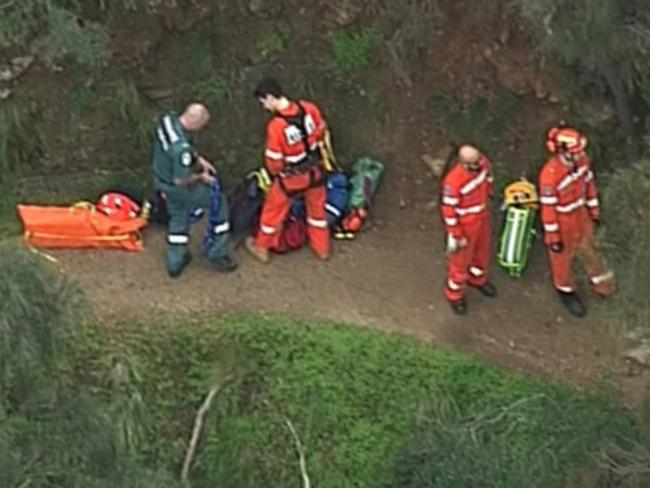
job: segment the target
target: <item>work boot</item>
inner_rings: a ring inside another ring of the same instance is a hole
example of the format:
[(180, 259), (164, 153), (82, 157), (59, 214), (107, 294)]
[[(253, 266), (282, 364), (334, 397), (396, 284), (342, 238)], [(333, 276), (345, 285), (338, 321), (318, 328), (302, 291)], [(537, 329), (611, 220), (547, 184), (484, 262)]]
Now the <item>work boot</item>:
[(583, 317), (588, 313), (580, 298), (575, 292), (569, 292), (569, 293), (558, 291), (561, 300), (564, 305), (571, 315), (579, 318)]
[(328, 252), (326, 253), (315, 253), (318, 259), (324, 261), (328, 261), (330, 258), (330, 253)]
[(497, 290), (495, 286), (491, 283), (487, 282), (481, 286), (477, 286), (474, 288), (477, 288), (480, 293), (486, 297), (491, 298), (495, 298), (497, 295)]
[(449, 301), (449, 304), (453, 312), (457, 315), (465, 315), (467, 311), (467, 307), (464, 299), (459, 299), (461, 300), (453, 301)]
[(264, 249), (257, 247), (254, 237), (248, 237), (245, 242), (245, 247), (250, 254), (251, 254), (262, 263), (268, 263), (270, 259), (269, 253), (268, 249)]
[(182, 265), (176, 270), (172, 271), (168, 270), (168, 275), (172, 278), (174, 279), (179, 277), (180, 276), (187, 265), (189, 265), (192, 260), (192, 256), (191, 253), (187, 252), (184, 256)]
[(227, 255), (216, 259), (211, 262), (214, 266), (218, 272), (225, 272), (223, 273), (231, 272), (237, 269), (238, 265), (230, 256)]

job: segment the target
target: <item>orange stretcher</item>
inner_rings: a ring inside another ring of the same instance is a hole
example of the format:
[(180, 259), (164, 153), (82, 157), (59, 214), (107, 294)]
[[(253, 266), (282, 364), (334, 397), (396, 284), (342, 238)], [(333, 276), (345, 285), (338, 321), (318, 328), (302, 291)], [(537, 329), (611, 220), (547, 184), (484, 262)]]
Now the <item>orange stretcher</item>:
[(17, 211), (24, 227), (24, 237), (27, 244), (33, 247), (79, 249), (83, 248), (104, 249), (118, 249), (137, 252), (144, 249), (140, 231), (148, 224), (147, 220), (139, 217), (126, 220), (116, 220), (103, 213), (96, 210), (95, 206), (87, 202), (81, 202), (70, 207), (17, 205)]

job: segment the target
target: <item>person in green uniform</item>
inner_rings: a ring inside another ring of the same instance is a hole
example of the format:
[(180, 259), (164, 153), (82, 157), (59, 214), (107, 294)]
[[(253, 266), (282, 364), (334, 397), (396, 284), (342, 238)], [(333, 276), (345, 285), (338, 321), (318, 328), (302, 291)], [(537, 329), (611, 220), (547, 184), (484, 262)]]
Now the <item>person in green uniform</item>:
[(230, 272), (238, 267), (229, 255), (229, 209), (227, 197), (220, 191), (214, 166), (195, 150), (190, 134), (200, 131), (206, 126), (210, 118), (209, 110), (202, 104), (192, 102), (179, 117), (175, 112), (170, 112), (162, 116), (155, 132), (153, 152), (153, 169), (154, 189), (160, 191), (165, 198), (169, 219), (167, 234), (166, 263), (168, 274), (173, 278), (179, 277), (191, 260), (191, 256), (187, 249), (189, 237), (190, 213), (198, 208), (202, 208), (211, 213), (204, 243), (204, 251), (207, 259), (219, 272)]

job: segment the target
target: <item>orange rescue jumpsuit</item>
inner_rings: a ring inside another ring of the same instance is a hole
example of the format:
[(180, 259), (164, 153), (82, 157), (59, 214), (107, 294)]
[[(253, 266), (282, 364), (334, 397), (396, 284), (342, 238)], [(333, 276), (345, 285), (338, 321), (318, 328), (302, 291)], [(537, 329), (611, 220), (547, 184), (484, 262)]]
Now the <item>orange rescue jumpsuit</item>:
[(481, 155), (479, 172), (471, 172), (460, 164), (456, 164), (445, 176), (442, 183), (441, 213), (448, 238), (457, 239), (466, 238), (467, 246), (457, 250), (449, 255), (447, 279), (444, 293), (448, 301), (453, 302), (463, 299), (466, 284), (478, 287), (485, 285), (488, 279), (487, 272), (491, 255), (491, 218), (489, 206), (493, 180), (489, 160)]
[[(326, 190), (323, 171), (318, 150), (318, 143), (323, 140), (325, 133), (325, 123), (317, 106), (309, 101), (291, 102), (288, 108), (271, 119), (267, 126), (267, 140), (265, 154), (265, 165), (270, 174), (275, 178), (272, 186), (267, 194), (260, 218), (260, 228), (256, 238), (256, 247), (264, 249), (278, 246), (283, 224), (290, 209), (292, 198), (304, 194), (307, 216), (307, 232), (310, 246), (318, 256), (327, 256), (330, 250), (329, 231), (325, 210)], [(303, 132), (307, 134), (306, 141)]]
[[(549, 251), (549, 258), (553, 281), (557, 290), (564, 293), (574, 293), (576, 288), (571, 265), (576, 254), (582, 256), (593, 290), (603, 296), (611, 294), (614, 288), (613, 273), (605, 268), (600, 255), (593, 246), (594, 223), (599, 219), (599, 203), (594, 176), (588, 156), (585, 155), (572, 167), (564, 163), (558, 155), (549, 159), (542, 168), (539, 178), (539, 189), (541, 208), (541, 218), (544, 229), (544, 239)], [(561, 243), (560, 252), (553, 252), (550, 247)]]

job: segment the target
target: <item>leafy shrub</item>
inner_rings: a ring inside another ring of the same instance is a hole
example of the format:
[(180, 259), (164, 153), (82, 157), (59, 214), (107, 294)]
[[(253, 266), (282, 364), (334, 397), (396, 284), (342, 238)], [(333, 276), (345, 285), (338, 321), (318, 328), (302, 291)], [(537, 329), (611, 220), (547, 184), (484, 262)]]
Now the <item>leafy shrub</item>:
[(96, 67), (104, 65), (107, 54), (107, 40), (106, 35), (102, 28), (98, 25), (83, 21), (77, 16), (62, 8), (53, 7), (47, 13), (47, 34), (38, 44), (43, 55), (53, 63), (65, 59), (70, 59), (81, 66)]
[(211, 77), (200, 81), (193, 85), (193, 89), (194, 97), (198, 100), (204, 103), (210, 108), (214, 108), (222, 110), (233, 100), (233, 94), (231, 86), (228, 80), (222, 76), (214, 75)]
[[(513, 376), (448, 352), (373, 332), (329, 325), (310, 326), (279, 318), (243, 317), (202, 325), (122, 329), (118, 341), (141, 366), (144, 404), (152, 405), (156, 427), (147, 446), (149, 460), (176, 465), (183, 456), (192, 418), (216, 377), (224, 378), (226, 370), (236, 373), (233, 380), (219, 395), (206, 424), (204, 439), (191, 476), (192, 486), (199, 488), (215, 486), (293, 486), (300, 478), (295, 442), (286, 424), (290, 420), (306, 450), (307, 469), (314, 485), (329, 487), (431, 486), (514, 486), (528, 475), (537, 477), (530, 486), (554, 487), (576, 467), (588, 465), (600, 442), (620, 432), (628, 435), (635, 430), (630, 420), (615, 403), (595, 394), (578, 394), (563, 386)], [(511, 483), (501, 485), (461, 484), (473, 463), (488, 470), (489, 479)]]
[(133, 142), (138, 150), (142, 152), (147, 151), (150, 147), (153, 130), (153, 123), (146, 110), (137, 88), (133, 82), (126, 80), (120, 80), (116, 85), (111, 99), (113, 110), (116, 117), (120, 123), (126, 137)]
[(38, 162), (43, 154), (44, 144), (40, 127), (42, 116), (42, 110), (36, 101), (29, 99), (18, 99), (13, 101), (3, 103), (0, 107), (0, 184), (8, 174), (25, 166), (31, 166)]
[(650, 297), (647, 292), (648, 277), (647, 273), (650, 268), (650, 256), (646, 251), (650, 245), (650, 228), (644, 224), (650, 221), (650, 160), (644, 160), (628, 168), (619, 169), (605, 179), (602, 190), (602, 200), (604, 225), (600, 240), (607, 256), (611, 260), (617, 277), (618, 291), (612, 299), (610, 310), (613, 320), (622, 330), (635, 331), (650, 338)]
[(353, 77), (360, 74), (369, 66), (373, 59), (374, 54), (380, 40), (380, 36), (377, 30), (370, 26), (355, 33), (350, 33), (343, 30), (338, 30), (333, 33), (332, 40), (332, 49), (330, 66), (336, 75), (343, 77)]

